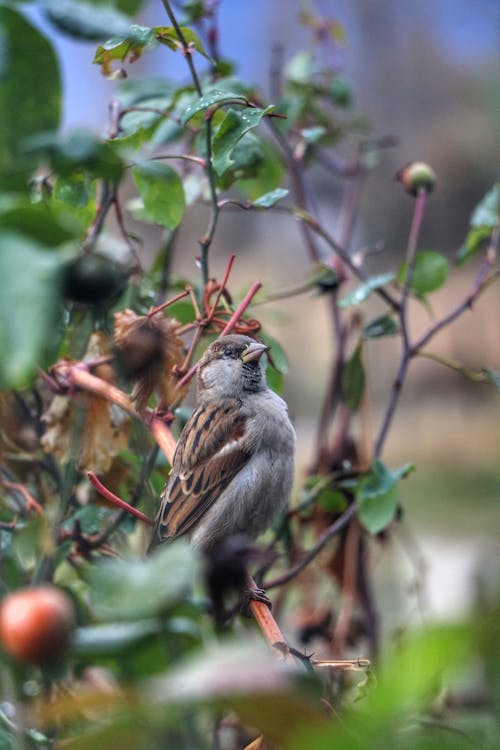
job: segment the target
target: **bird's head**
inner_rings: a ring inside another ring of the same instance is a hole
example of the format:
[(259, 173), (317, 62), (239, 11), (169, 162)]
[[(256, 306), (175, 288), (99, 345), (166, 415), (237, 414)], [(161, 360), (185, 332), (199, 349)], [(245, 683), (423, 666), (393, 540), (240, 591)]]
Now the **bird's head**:
[(213, 342), (208, 348), (200, 361), (198, 372), (198, 395), (201, 400), (210, 401), (222, 398), (238, 398), (247, 393), (257, 392), (266, 388), (265, 369), (261, 357), (270, 348), (244, 335), (228, 335)]

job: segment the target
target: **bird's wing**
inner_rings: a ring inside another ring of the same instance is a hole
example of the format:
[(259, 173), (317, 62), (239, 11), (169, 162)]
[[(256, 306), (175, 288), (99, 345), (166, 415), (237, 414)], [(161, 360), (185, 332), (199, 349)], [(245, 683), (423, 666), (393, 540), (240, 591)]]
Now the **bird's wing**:
[(200, 406), (194, 412), (184, 428), (177, 446), (170, 475), (162, 494), (153, 537), (153, 545), (170, 538), (186, 533), (209, 508), (249, 459), (249, 451), (244, 449), (245, 419), (237, 402), (232, 400), (221, 405)]

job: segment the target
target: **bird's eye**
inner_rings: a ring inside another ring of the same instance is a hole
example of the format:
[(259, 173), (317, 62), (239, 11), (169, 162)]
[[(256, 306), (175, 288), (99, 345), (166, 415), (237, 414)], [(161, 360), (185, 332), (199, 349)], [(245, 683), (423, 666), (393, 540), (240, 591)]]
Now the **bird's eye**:
[(236, 358), (237, 355), (234, 349), (230, 348), (227, 348), (223, 350), (222, 355), (224, 358)]

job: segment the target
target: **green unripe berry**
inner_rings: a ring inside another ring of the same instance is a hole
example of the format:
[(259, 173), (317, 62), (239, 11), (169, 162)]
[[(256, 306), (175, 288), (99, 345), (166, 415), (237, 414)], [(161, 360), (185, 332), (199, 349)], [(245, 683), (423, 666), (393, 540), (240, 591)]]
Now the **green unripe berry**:
[(70, 261), (65, 267), (63, 281), (63, 293), (66, 298), (77, 303), (90, 306), (99, 305), (117, 298), (125, 286), (128, 274), (118, 263), (105, 256), (93, 253), (89, 253), (78, 257)]
[(407, 163), (396, 175), (396, 179), (402, 183), (406, 191), (411, 195), (416, 196), (422, 190), (429, 194), (434, 189), (436, 182), (436, 175), (434, 171), (429, 165), (424, 162), (415, 161)]

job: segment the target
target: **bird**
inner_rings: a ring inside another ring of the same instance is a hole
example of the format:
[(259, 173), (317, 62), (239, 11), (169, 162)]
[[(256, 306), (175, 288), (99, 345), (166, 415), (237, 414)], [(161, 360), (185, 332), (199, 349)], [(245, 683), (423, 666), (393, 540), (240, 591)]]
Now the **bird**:
[(295, 434), (285, 401), (267, 386), (262, 356), (270, 347), (247, 336), (236, 334), (229, 334), (218, 339), (209, 346), (200, 360), (197, 372), (197, 405), (180, 436), (173, 459), (170, 473), (162, 492), (149, 549), (150, 553), (160, 544), (188, 534), (192, 547), (208, 556), (231, 537), (240, 534), (253, 539), (270, 527), (277, 516), (287, 506), (294, 478)]

